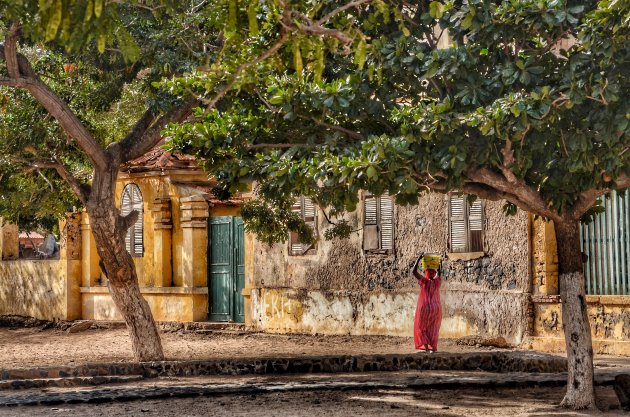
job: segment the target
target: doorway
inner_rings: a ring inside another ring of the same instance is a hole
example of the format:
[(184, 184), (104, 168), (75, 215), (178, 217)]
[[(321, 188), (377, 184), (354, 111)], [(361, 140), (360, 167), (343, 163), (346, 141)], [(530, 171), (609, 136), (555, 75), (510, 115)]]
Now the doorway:
[(244, 234), (243, 221), (240, 217), (225, 216), (209, 217), (208, 262), (209, 316), (210, 321), (232, 322), (244, 323), (244, 298), (241, 292), (245, 286), (245, 273)]

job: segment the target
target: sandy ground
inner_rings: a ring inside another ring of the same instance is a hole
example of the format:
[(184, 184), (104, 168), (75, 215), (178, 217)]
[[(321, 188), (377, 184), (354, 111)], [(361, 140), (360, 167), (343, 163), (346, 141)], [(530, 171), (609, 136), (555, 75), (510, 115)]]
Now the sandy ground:
[[(191, 360), (254, 357), (283, 357), (307, 355), (311, 356), (337, 354), (371, 354), (410, 353), (414, 352), (412, 338), (377, 336), (334, 336), (280, 335), (253, 333), (249, 334), (198, 333), (180, 332), (162, 332), (163, 346), (167, 360)], [(52, 329), (42, 330), (38, 328), (0, 328), (0, 368), (31, 367), (42, 365), (66, 365), (93, 362), (107, 362), (132, 361), (132, 354), (129, 336), (125, 329), (96, 329), (70, 334), (63, 331)], [(489, 350), (489, 348), (479, 347), (459, 346), (452, 341), (444, 340), (439, 346), (441, 351), (460, 352), (475, 350)]]
[(562, 417), (585, 416), (628, 416), (619, 409), (611, 387), (602, 387), (598, 389), (599, 406), (606, 411), (575, 412), (556, 407), (564, 393), (564, 388), (498, 389), (429, 390), (424, 391), (396, 390), (325, 392), (273, 393), (258, 395), (239, 395), (110, 403), (102, 404), (0, 408), (0, 416), (14, 417), (19, 416), (88, 416), (92, 417), (153, 416), (167, 417), (210, 416), (222, 417), (233, 416), (320, 417), (345, 417), (349, 416), (376, 417), (392, 416), (441, 417), (469, 416), (474, 417), (538, 417), (549, 416)]

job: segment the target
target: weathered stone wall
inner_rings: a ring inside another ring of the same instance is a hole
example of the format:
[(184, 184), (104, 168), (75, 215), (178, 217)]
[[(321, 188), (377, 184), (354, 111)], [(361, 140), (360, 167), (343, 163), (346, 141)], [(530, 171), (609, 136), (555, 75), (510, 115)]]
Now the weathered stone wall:
[(66, 276), (62, 273), (61, 262), (57, 260), (43, 260), (39, 261), (25, 260), (0, 262), (0, 315), (14, 314), (50, 320), (57, 319), (66, 319)]
[[(594, 352), (601, 353), (630, 356), (630, 296), (601, 296), (587, 295), (587, 308), (593, 341)], [(532, 340), (532, 347), (542, 350), (551, 351), (564, 351), (565, 347), (562, 321), (561, 306), (559, 302), (538, 302), (534, 303), (535, 321), (534, 336)]]
[[(370, 254), (362, 251), (362, 231), (354, 232), (349, 239), (329, 241), (323, 240), (323, 232), (329, 226), (321, 213), (318, 219), (318, 234), (321, 238), (314, 255), (288, 256), (288, 244), (266, 245), (256, 241), (254, 247), (256, 263), (253, 269), (252, 325), (273, 331), (302, 331), (328, 333), (379, 334), (411, 334), (418, 287), (409, 270), (420, 252), (447, 253), (447, 197), (435, 194), (423, 197), (420, 204), (414, 207), (395, 207), (395, 246), (392, 254)], [(445, 260), (444, 265), (444, 282), (442, 288), (443, 320), (442, 335), (452, 337), (473, 334), (502, 335), (513, 343), (520, 343), (527, 327), (527, 307), (530, 288), (529, 269), (528, 215), (521, 212), (513, 217), (506, 217), (502, 211), (502, 202), (485, 202), (485, 257), (469, 260)], [(303, 315), (300, 320), (291, 313), (271, 304), (272, 297), (289, 300), (287, 304), (301, 311)], [(361, 208), (356, 212), (345, 217), (353, 227), (360, 230), (363, 213)]]

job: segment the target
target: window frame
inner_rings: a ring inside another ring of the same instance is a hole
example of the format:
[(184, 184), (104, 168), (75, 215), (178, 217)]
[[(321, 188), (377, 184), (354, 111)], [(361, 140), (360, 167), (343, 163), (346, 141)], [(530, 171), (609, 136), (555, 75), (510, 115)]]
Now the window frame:
[[(477, 257), (485, 256), (485, 246), (486, 242), (485, 237), (486, 222), (485, 209), (485, 201), (477, 196), (472, 205), (469, 203), (468, 194), (462, 194), (454, 193), (448, 195), (447, 204), (447, 247), (450, 258), (473, 259)], [(452, 225), (454, 221), (463, 221), (464, 225), (464, 231), (465, 245), (463, 249), (454, 249), (453, 244), (453, 227)], [(461, 198), (463, 202), (463, 214), (461, 219), (453, 219), (453, 198)], [(478, 201), (479, 205), (479, 216), (475, 216), (471, 219), (471, 210)], [(473, 241), (473, 236), (470, 231), (480, 231), (477, 246)], [(479, 222), (479, 229), (471, 230), (471, 221)]]
[[(363, 232), (362, 237), (362, 248), (365, 254), (382, 254), (387, 255), (393, 253), (395, 248), (395, 203), (394, 198), (387, 193), (377, 196), (368, 192), (364, 192), (362, 195), (363, 204), (362, 223), (362, 228)], [(391, 217), (390, 221), (391, 233), (391, 247), (387, 248), (384, 248), (383, 228), (383, 206), (382, 199), (386, 198), (390, 201), (391, 211)], [(378, 248), (366, 248), (366, 226), (376, 226), (376, 239), (378, 244)], [(368, 212), (367, 207), (368, 201), (373, 199), (375, 202), (376, 210), (375, 219), (375, 223), (367, 224), (367, 216)]]
[[(292, 212), (299, 212), (301, 217), (305, 222), (308, 225), (313, 228), (313, 234), (316, 238), (318, 234), (318, 208), (311, 198), (304, 196), (299, 196), (295, 201), (292, 208)], [(306, 247), (299, 251), (294, 251), (294, 246), (299, 245), (305, 245), (300, 242), (296, 232), (291, 231), (289, 232), (288, 247), (288, 256), (294, 257), (297, 256), (313, 255), (317, 253), (317, 246), (316, 242), (306, 245)], [(312, 207), (313, 216), (306, 216), (306, 209), (305, 201), (309, 201)], [(295, 209), (299, 204), (299, 209), (295, 211)], [(312, 218), (312, 220), (308, 220), (307, 217)]]
[[(125, 216), (135, 210), (139, 212), (138, 218), (134, 224), (126, 231), (125, 238), (125, 248), (132, 257), (136, 258), (140, 258), (144, 257), (145, 250), (144, 245), (144, 201), (142, 193), (138, 185), (132, 182), (125, 185), (121, 194), (120, 207), (120, 212), (121, 216)], [(140, 243), (137, 242), (138, 236), (140, 236)]]

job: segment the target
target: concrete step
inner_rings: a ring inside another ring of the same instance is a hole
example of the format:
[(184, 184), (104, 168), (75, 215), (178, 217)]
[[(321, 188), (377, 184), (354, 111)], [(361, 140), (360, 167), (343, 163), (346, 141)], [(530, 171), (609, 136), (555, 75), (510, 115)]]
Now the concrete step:
[(113, 384), (128, 383), (140, 381), (145, 378), (141, 375), (120, 375), (116, 376), (99, 376), (77, 377), (47, 378), (23, 379), (4, 380), (0, 381), (0, 390), (13, 390), (39, 388), (56, 387), (97, 386), (95, 385)]

